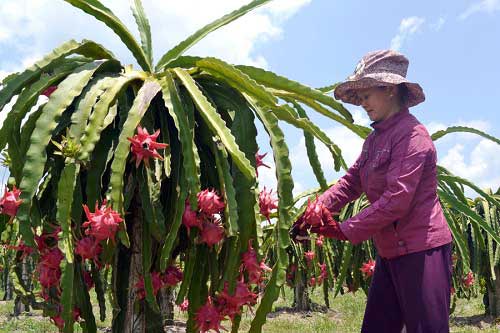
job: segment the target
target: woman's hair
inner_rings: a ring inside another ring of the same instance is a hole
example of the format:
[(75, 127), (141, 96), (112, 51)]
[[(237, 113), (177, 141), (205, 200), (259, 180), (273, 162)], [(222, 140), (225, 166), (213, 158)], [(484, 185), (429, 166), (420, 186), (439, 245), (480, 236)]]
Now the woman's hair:
[(400, 100), (401, 106), (405, 107), (408, 106), (409, 95), (409, 91), (407, 86), (403, 83), (397, 85), (398, 89), (398, 93)]

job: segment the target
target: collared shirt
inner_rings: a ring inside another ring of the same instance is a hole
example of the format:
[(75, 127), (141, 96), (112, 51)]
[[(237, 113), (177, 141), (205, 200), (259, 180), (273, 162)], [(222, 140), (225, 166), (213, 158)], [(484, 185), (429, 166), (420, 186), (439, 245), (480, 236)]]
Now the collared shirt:
[(437, 195), (437, 154), (433, 142), (424, 126), (407, 109), (403, 109), (384, 121), (372, 123), (374, 130), (365, 141), (360, 155), (354, 164), (339, 181), (318, 198), (332, 212), (337, 212), (347, 203), (356, 199), (364, 192), (372, 205), (340, 224), (341, 230), (352, 243), (357, 244), (373, 237), (374, 242), (380, 256), (386, 258), (391, 258), (440, 246), (453, 241)]

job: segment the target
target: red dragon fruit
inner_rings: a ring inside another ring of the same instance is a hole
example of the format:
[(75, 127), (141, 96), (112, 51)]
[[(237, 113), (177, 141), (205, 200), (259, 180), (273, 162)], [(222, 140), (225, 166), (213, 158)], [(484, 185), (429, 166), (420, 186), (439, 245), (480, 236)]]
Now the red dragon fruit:
[(249, 240), (247, 252), (242, 254), (242, 266), (248, 274), (248, 284), (261, 284), (263, 277), (263, 272), (272, 270), (265, 264), (263, 259), (259, 264), (257, 257), (257, 252), (253, 249), (252, 245), (251, 240)]
[(257, 301), (257, 294), (251, 292), (248, 286), (242, 281), (238, 281), (235, 290), (234, 295), (230, 295), (228, 291), (228, 286), (227, 282), (225, 283), (224, 290), (220, 292), (216, 299), (216, 303), (221, 315), (225, 316), (227, 315), (233, 321), (235, 316), (241, 314), (241, 310), (242, 306), (246, 305), (251, 306), (255, 305)]
[(360, 269), (364, 276), (367, 278), (373, 275), (375, 269), (376, 263), (374, 260), (370, 259), (368, 262), (364, 263)]
[(47, 97), (51, 97), (50, 96), (57, 88), (57, 86), (53, 85), (54, 86), (49, 86), (48, 88), (43, 91), (41, 95), (43, 95)]
[(21, 191), (14, 186), (11, 192), (6, 185), (4, 195), (0, 200), (0, 213), (8, 215), (12, 217), (16, 216), (18, 208), (22, 202), (20, 198)]
[[(160, 274), (159, 272), (152, 272), (151, 275), (151, 279), (153, 288), (153, 292), (154, 296), (156, 296), (159, 290), (163, 287), (163, 283), (161, 279)], [(146, 297), (144, 277), (140, 276), (139, 280), (135, 285), (136, 290), (138, 299), (142, 300)]]
[(163, 283), (168, 286), (174, 286), (176, 285), (183, 280), (183, 273), (181, 269), (179, 267), (175, 266), (169, 266), (166, 270), (162, 278)]
[(463, 279), (464, 284), (466, 288), (470, 288), (474, 283), (475, 281), (474, 276), (472, 272), (468, 272), (468, 273)]
[(304, 257), (305, 257), (308, 264), (310, 264), (315, 257), (315, 252), (313, 251), (306, 251), (308, 252), (304, 252)]
[(259, 193), (259, 201), (260, 213), (265, 216), (269, 223), (270, 223), (270, 215), (272, 211), (278, 208), (277, 202), (278, 200), (277, 198), (273, 198), (272, 194), (272, 190), (271, 188), (268, 192), (267, 190), (265, 186), (264, 186), (263, 190)]
[(323, 225), (323, 209), (324, 205), (316, 200), (312, 201), (308, 200), (308, 204), (306, 209), (304, 213), (304, 221), (307, 225), (312, 226), (319, 226)]
[(184, 299), (182, 303), (178, 305), (180, 306), (179, 307), (180, 311), (185, 312), (187, 311), (189, 307), (189, 303), (188, 299)]
[(37, 270), (39, 278), (38, 278), (41, 285), (45, 288), (49, 288), (54, 286), (58, 286), (61, 276), (61, 270), (58, 268), (53, 268), (45, 265), (41, 263), (39, 263), (37, 267)]
[(39, 263), (41, 263), (46, 266), (52, 268), (59, 268), (60, 266), (60, 262), (63, 260), (64, 256), (62, 252), (58, 247), (54, 247), (43, 254), (40, 259)]
[(133, 155), (132, 159), (136, 161), (136, 169), (140, 164), (143, 159), (146, 166), (149, 166), (149, 158), (156, 158), (163, 159), (156, 149), (163, 149), (169, 145), (162, 143), (155, 142), (161, 132), (158, 130), (153, 134), (149, 135), (148, 130), (139, 126), (137, 128), (137, 134), (130, 138), (126, 138), (132, 143), (131, 148)]
[(256, 168), (256, 175), (258, 178), (258, 168), (262, 166), (269, 168), (270, 168), (270, 166), (264, 163), (263, 160), (267, 153), (261, 154), (258, 153), (258, 149), (256, 153), (255, 152)]
[(211, 297), (209, 296), (206, 303), (201, 307), (200, 307), (195, 316), (196, 324), (199, 332), (207, 332), (213, 330), (219, 333), (221, 328), (225, 330), (221, 325), (221, 322), (224, 318), (216, 307), (213, 303)]
[(219, 221), (209, 222), (211, 221), (205, 221), (203, 224), (203, 228), (200, 234), (200, 243), (206, 243), (210, 247), (218, 243), (223, 239), (225, 234), (225, 228), (221, 225)]
[(221, 198), (215, 190), (205, 189), (198, 193), (197, 196), (198, 201), (198, 205), (200, 212), (206, 215), (212, 215), (220, 212), (224, 209), (225, 205)]
[(89, 259), (91, 259), (95, 261), (98, 261), (98, 257), (99, 255), (102, 251), (102, 246), (92, 237), (84, 237), (78, 241), (76, 246), (75, 253), (81, 256), (82, 260)]
[(316, 246), (321, 247), (323, 246), (324, 241), (324, 237), (323, 235), (319, 235), (315, 242), (316, 244)]
[(196, 211), (192, 210), (188, 200), (186, 200), (185, 209), (182, 217), (182, 221), (183, 225), (187, 228), (188, 235), (189, 235), (191, 226), (192, 227), (196, 227), (201, 230), (202, 228), (202, 220), (198, 218)]
[(85, 233), (94, 237), (98, 243), (100, 240), (111, 239), (114, 243), (114, 238), (119, 226), (119, 223), (123, 221), (119, 214), (110, 207), (106, 207), (106, 201), (105, 199), (99, 209), (96, 201), (95, 208), (95, 213), (91, 213), (87, 205), (83, 205), (84, 210), (86, 214), (88, 220), (81, 225), (84, 227), (89, 227)]
[(56, 326), (62, 331), (64, 327), (64, 321), (61, 316), (60, 313), (59, 315), (51, 317), (50, 317), (54, 324)]

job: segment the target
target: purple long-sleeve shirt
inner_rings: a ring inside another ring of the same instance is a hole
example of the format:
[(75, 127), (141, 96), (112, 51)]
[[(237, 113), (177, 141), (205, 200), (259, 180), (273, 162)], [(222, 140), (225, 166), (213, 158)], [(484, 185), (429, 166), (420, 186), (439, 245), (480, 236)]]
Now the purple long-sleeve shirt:
[(345, 204), (356, 199), (364, 192), (372, 205), (340, 224), (341, 230), (352, 243), (357, 244), (372, 237), (380, 257), (391, 258), (440, 246), (451, 242), (452, 238), (437, 196), (437, 185), (436, 170), (437, 154), (433, 143), (425, 128), (406, 108), (386, 120), (371, 124), (374, 130), (364, 142), (362, 152), (354, 164), (338, 182), (318, 198), (332, 212), (338, 212)]

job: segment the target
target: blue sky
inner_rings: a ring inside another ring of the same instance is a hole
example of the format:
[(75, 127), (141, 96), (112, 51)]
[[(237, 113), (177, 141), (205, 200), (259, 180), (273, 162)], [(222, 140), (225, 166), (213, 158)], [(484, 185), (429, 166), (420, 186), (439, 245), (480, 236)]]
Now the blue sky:
[[(427, 101), (411, 110), (431, 132), (453, 125), (473, 126), (500, 138), (499, 107), (497, 103), (500, 92), (498, 77), (500, 73), (500, 0), (390, 1), (276, 0), (211, 35), (187, 53), (218, 56), (229, 62), (257, 65), (314, 87), (325, 86), (343, 79), (351, 73), (360, 57), (368, 51), (386, 48), (398, 49), (410, 58), (408, 78), (421, 84), (427, 96)], [(103, 44), (110, 49), (125, 63), (134, 63), (133, 58), (106, 26), (60, 0), (1, 0), (0, 5), (0, 77), (25, 67), (66, 40), (88, 38)], [(180, 2), (143, 0), (144, 5), (151, 21), (156, 60), (171, 47), (208, 22), (248, 2), (244, 0), (217, 0), (207, 1), (185, 0)], [(477, 182), (480, 186), (496, 188), (500, 185), (500, 146), (469, 134), (452, 134), (437, 141), (439, 163), (461, 176)], [(291, 155), (297, 192), (317, 185), (306, 162), (303, 142), (300, 132), (284, 125)], [(343, 149), (347, 162), (352, 163), (360, 151), (361, 141), (329, 119), (310, 113), (311, 118)], [(131, 31), (137, 36), (128, 1), (110, 0), (102, 2), (109, 7), (129, 26)], [(332, 162), (323, 146), (318, 144), (320, 158), (330, 180), (342, 174), (332, 172)], [(274, 186), (274, 170), (261, 170), (261, 185)], [(361, 109), (347, 105), (358, 122), (368, 125), (369, 121)], [(269, 151), (267, 140), (262, 133), (258, 138), (263, 151)]]

